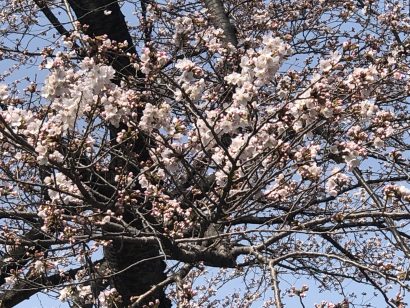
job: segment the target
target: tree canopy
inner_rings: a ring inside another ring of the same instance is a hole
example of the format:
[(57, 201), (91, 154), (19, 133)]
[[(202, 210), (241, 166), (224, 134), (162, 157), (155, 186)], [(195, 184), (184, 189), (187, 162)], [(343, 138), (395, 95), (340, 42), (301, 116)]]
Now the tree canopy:
[[(316, 307), (372, 307), (372, 295), (346, 286), (347, 281), (372, 291), (390, 307), (404, 308), (410, 287), (410, 165), (409, 106), (410, 84), (410, 11), (404, 2), (368, 0), (161, 0), (60, 0), (0, 0), (0, 139), (0, 307), (12, 307), (41, 291), (74, 307), (172, 307), (284, 307), (287, 296), (298, 296), (302, 307), (309, 292), (331, 291), (334, 297), (318, 299)], [(286, 277), (299, 279), (301, 285), (285, 285)]]

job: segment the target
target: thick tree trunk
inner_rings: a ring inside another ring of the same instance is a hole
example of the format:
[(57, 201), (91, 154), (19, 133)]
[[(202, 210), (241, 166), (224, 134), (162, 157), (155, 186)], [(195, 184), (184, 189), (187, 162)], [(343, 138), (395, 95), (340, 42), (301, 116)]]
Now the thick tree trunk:
[[(73, 10), (78, 20), (82, 25), (86, 24), (88, 27), (87, 34), (95, 37), (96, 36), (107, 35), (109, 39), (119, 42), (128, 41), (128, 47), (127, 51), (131, 53), (136, 53), (134, 45), (126, 24), (124, 16), (121, 11), (117, 1), (107, 0), (67, 0)], [(130, 64), (128, 57), (123, 57), (119, 56), (112, 60), (112, 65), (117, 72), (122, 75), (135, 75), (135, 70)], [(107, 15), (103, 11), (108, 11), (111, 13)]]
[(228, 15), (225, 11), (222, 0), (203, 0), (206, 7), (209, 11), (212, 21), (215, 27), (222, 29), (226, 38), (227, 42), (231, 43), (235, 48), (238, 44), (238, 42), (235, 28), (229, 19)]
[[(124, 307), (130, 304), (129, 297), (141, 295), (146, 292), (153, 286), (164, 280), (167, 277), (164, 271), (166, 267), (165, 263), (161, 258), (157, 247), (151, 247), (134, 245), (127, 243), (115, 242), (104, 249), (104, 255), (112, 271), (119, 274), (114, 274), (111, 283), (122, 296)], [(132, 53), (136, 52), (123, 15), (117, 2), (110, 0), (68, 0), (69, 3), (81, 24), (88, 25), (87, 34), (91, 36), (107, 35), (109, 39), (119, 42), (127, 41), (129, 46), (127, 51)], [(120, 76), (135, 76), (135, 70), (130, 65), (128, 57), (117, 57), (112, 59), (112, 64), (114, 68)], [(171, 302), (167, 299), (163, 290), (160, 290), (142, 302), (146, 304), (157, 299), (161, 300), (159, 307), (165, 308), (171, 306)], [(148, 153), (145, 149), (144, 139), (142, 138), (133, 146), (139, 155), (140, 159), (144, 160), (148, 158)], [(134, 225), (141, 224), (129, 213), (123, 216), (129, 224), (132, 220)], [(112, 136), (116, 136), (116, 129), (112, 127)], [(108, 15), (104, 14), (104, 10), (112, 12)]]

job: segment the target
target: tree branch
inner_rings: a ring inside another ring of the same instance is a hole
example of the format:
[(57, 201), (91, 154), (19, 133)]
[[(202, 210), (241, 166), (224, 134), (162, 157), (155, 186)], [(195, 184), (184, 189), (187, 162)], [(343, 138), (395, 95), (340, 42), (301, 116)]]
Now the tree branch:
[(282, 308), (284, 307), (281, 300), (280, 292), (279, 283), (277, 275), (277, 271), (271, 262), (270, 261), (269, 266), (271, 274), (272, 282), (272, 286), (274, 293), (275, 304), (277, 308)]
[(62, 35), (65, 36), (65, 35), (69, 35), (69, 31), (64, 27), (58, 19), (47, 5), (46, 1), (44, 0), (34, 0), (34, 1), (38, 7), (39, 7), (42, 12), (51, 23), (56, 30)]

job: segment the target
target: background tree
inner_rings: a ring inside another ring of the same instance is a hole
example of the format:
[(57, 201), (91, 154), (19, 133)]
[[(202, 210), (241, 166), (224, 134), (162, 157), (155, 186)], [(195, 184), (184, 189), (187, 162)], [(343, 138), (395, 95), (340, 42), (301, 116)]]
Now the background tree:
[[(0, 96), (1, 268), (1, 306), (10, 308), (38, 292), (46, 292), (75, 307), (170, 307), (173, 303), (181, 307), (251, 306), (281, 306), (286, 292), (303, 300), (310, 287), (329, 291), (346, 298), (338, 304), (331, 298), (317, 307), (362, 305), (360, 294), (344, 289), (345, 280), (373, 288), (390, 307), (404, 307), (409, 278), (409, 145), (409, 112), (408, 7), (386, 1), (239, 1), (233, 0), (107, 1), (87, 0), (43, 1), (0, 1), (0, 55), (8, 69), (1, 76)], [(281, 280), (291, 275), (311, 282), (308, 286), (284, 288)], [(215, 290), (240, 279), (244, 287), (224, 297)]]

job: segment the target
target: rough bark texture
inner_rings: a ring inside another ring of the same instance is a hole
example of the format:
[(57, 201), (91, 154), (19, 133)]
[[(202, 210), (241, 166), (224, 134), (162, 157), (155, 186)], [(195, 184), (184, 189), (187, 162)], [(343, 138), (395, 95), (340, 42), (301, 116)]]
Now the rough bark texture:
[(236, 30), (225, 11), (222, 0), (204, 0), (205, 5), (209, 12), (212, 20), (216, 28), (221, 28), (224, 32), (224, 34), (228, 42), (234, 46), (238, 46), (238, 42), (236, 34)]
[[(143, 294), (153, 286), (166, 279), (165, 268), (165, 263), (159, 256), (158, 248), (154, 247), (141, 246), (128, 243), (114, 242), (112, 245), (104, 249), (104, 255), (112, 271), (119, 273), (112, 277), (112, 284), (122, 296), (124, 306), (130, 304), (129, 298)], [(87, 34), (93, 36), (107, 35), (109, 39), (119, 42), (128, 41), (128, 52), (135, 53), (135, 49), (123, 15), (117, 2), (110, 0), (96, 0), (92, 1), (88, 0), (68, 0), (80, 23), (88, 25)], [(112, 60), (112, 65), (119, 75), (126, 76), (135, 76), (135, 71), (130, 65), (128, 57), (117, 57)], [(160, 307), (170, 307), (171, 303), (166, 297), (164, 291), (160, 289), (149, 298), (142, 303), (145, 304), (156, 299), (160, 300)], [(145, 149), (144, 139), (140, 138), (138, 142), (132, 146), (139, 155), (140, 159), (145, 160), (148, 154)], [(126, 213), (123, 218), (129, 222), (134, 221), (135, 226), (141, 225), (131, 213)], [(105, 15), (104, 10), (112, 11), (110, 15)], [(111, 134), (115, 136), (115, 130)]]

